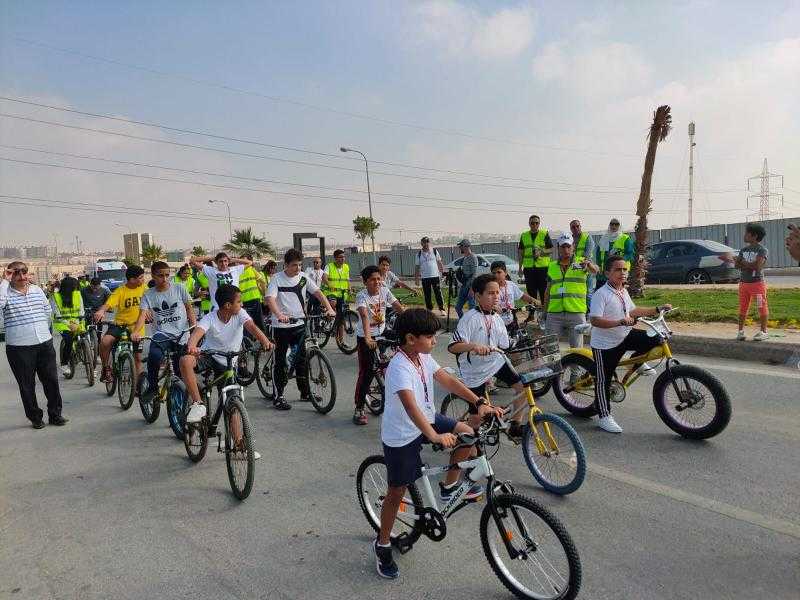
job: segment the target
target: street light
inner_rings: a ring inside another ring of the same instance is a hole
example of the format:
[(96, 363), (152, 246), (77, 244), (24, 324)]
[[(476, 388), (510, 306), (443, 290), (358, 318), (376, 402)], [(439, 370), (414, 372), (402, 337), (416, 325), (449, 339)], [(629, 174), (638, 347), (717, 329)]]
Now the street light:
[[(371, 199), (371, 194), (368, 165), (368, 161), (365, 155), (360, 150), (344, 147), (340, 147), (340, 151), (344, 153), (353, 152), (361, 155), (365, 162), (366, 178), (368, 196), (369, 216), (372, 221), (373, 218)], [(374, 230), (371, 234), (372, 253), (373, 264), (376, 264), (376, 254), (375, 249)]]
[(231, 214), (230, 207), (227, 201), (223, 200), (217, 200), (211, 199), (207, 202), (212, 203), (221, 203), (225, 204), (227, 211), (228, 220), (229, 228), (229, 236), (231, 240), (233, 239), (231, 219)]

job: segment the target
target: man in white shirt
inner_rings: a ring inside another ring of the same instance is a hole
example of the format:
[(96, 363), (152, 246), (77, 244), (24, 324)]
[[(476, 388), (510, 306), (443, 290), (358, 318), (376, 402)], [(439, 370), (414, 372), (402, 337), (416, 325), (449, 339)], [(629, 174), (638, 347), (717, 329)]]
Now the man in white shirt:
[(444, 309), (444, 303), (440, 287), (440, 278), (443, 271), (443, 265), (441, 257), (437, 250), (431, 247), (430, 239), (426, 236), (421, 239), (421, 249), (417, 253), (415, 261), (416, 266), (415, 271), (415, 285), (419, 286), (421, 278), (426, 307), (430, 310), (434, 309), (431, 296), (433, 291), (441, 317), (445, 314)]
[(291, 406), (284, 397), (284, 392), (288, 379), (286, 358), (289, 347), (293, 348), (293, 358), (297, 384), (303, 401), (311, 401), (311, 392), (308, 379), (308, 368), (305, 349), (305, 305), (306, 295), (313, 296), (317, 299), (328, 317), (335, 317), (336, 313), (319, 287), (301, 272), (303, 257), (302, 253), (295, 249), (289, 249), (284, 256), (284, 270), (271, 278), (267, 291), (266, 298), (271, 314), (271, 321), (276, 344), (273, 379), (274, 392), (273, 397), (273, 406), (279, 410), (290, 410)]
[[(595, 403), (600, 418), (598, 424), (601, 429), (611, 433), (622, 433), (622, 429), (616, 422), (611, 414), (610, 397), (610, 384), (616, 368), (625, 352), (632, 351), (634, 355), (642, 355), (661, 343), (657, 337), (649, 337), (645, 331), (633, 328), (636, 317), (657, 315), (660, 309), (670, 310), (671, 305), (667, 304), (654, 308), (636, 308), (625, 286), (628, 271), (624, 257), (613, 254), (606, 259), (605, 268), (606, 283), (593, 294), (589, 315), (592, 326), (590, 343), (596, 367), (595, 396)], [(645, 363), (639, 370), (652, 369)]]
[[(322, 268), (322, 261), (320, 257), (315, 257), (312, 262), (312, 266), (305, 270), (305, 274), (309, 281), (313, 282), (320, 290), (324, 284), (324, 280), (325, 272)], [(311, 295), (308, 299), (308, 303), (307, 312), (309, 315), (318, 313), (320, 305), (317, 298)]]
[(213, 258), (209, 256), (194, 256), (190, 257), (190, 264), (202, 272), (208, 278), (208, 284), (209, 294), (212, 305), (212, 310), (219, 308), (216, 303), (216, 291), (219, 285), (224, 284), (232, 285), (238, 287), (240, 278), (246, 267), (251, 265), (252, 261), (246, 258), (231, 258), (224, 252), (219, 252), (213, 259), (215, 266), (209, 266), (204, 264)]

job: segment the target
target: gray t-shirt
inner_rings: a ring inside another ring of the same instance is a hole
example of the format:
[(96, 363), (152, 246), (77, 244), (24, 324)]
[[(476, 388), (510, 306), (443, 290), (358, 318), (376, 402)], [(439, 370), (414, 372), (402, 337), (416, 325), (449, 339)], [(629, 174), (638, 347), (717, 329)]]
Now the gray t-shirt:
[(81, 293), (86, 310), (90, 310), (95, 311), (99, 309), (111, 295), (110, 290), (105, 286), (101, 284), (96, 291), (92, 291), (91, 285), (81, 290)]
[(478, 263), (477, 258), (473, 253), (465, 256), (460, 267), (464, 277), (464, 284), (468, 285), (475, 276), (477, 272)]
[(163, 292), (159, 291), (154, 287), (147, 290), (143, 295), (140, 306), (142, 310), (146, 309), (152, 311), (154, 322), (154, 330), (177, 336), (188, 327), (188, 319), (185, 304), (191, 302), (191, 298), (185, 288), (181, 285), (170, 283), (169, 288)]
[[(759, 243), (753, 243), (739, 250), (739, 258), (747, 262), (755, 262), (758, 257), (762, 256), (766, 259), (768, 256), (768, 249)], [(746, 283), (751, 283), (763, 280), (763, 269), (758, 270), (750, 269), (741, 269), (741, 282)]]

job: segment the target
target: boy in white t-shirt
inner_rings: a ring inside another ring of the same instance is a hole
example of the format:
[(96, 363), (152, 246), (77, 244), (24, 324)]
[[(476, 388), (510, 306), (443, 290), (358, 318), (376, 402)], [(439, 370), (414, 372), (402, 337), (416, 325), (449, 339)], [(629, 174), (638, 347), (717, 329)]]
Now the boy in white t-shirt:
[[(206, 416), (206, 408), (201, 399), (197, 381), (196, 372), (214, 369), (215, 373), (221, 373), (226, 367), (226, 360), (221, 357), (201, 354), (202, 350), (209, 351), (234, 352), (241, 349), (244, 328), (259, 341), (265, 350), (271, 350), (273, 345), (266, 336), (255, 324), (246, 311), (242, 310), (241, 293), (237, 287), (223, 283), (217, 287), (215, 299), (219, 308), (205, 315), (197, 324), (189, 338), (187, 354), (180, 358), (180, 366), (182, 379), (186, 387), (192, 404), (186, 419), (188, 423), (196, 423)], [(202, 345), (197, 347), (202, 337)]]
[(252, 260), (245, 258), (231, 258), (224, 252), (219, 252), (213, 259), (215, 266), (210, 266), (205, 263), (213, 258), (209, 256), (192, 256), (190, 259), (190, 264), (202, 272), (207, 278), (208, 282), (209, 296), (211, 300), (213, 310), (218, 308), (215, 298), (218, 286), (224, 284), (232, 285), (238, 287), (240, 278), (246, 267), (252, 265)]
[[(421, 476), (421, 445), (427, 441), (449, 448), (455, 446), (457, 439), (453, 433), (472, 433), (471, 426), (437, 413), (434, 402), (434, 380), (447, 391), (456, 395), (475, 405), (477, 414), (482, 418), (493, 414), (502, 415), (503, 410), (483, 404), (478, 397), (444, 369), (432, 358), (431, 352), (436, 343), (436, 333), (440, 326), (439, 320), (427, 309), (413, 308), (405, 311), (398, 317), (395, 328), (402, 345), (389, 364), (386, 374), (386, 404), (381, 427), (381, 436), (387, 471), (388, 489), (381, 508), (380, 532), (373, 545), (378, 573), (383, 577), (393, 579), (400, 575), (392, 556), (390, 534), (407, 487)], [(459, 469), (449, 470), (445, 482), (440, 484), (440, 493), (443, 501), (448, 501), (459, 477)], [(450, 465), (465, 460), (474, 454), (474, 448), (461, 448), (451, 454)], [(474, 498), (483, 493), (483, 487), (476, 483), (466, 494), (465, 498)]]
[(522, 300), (529, 304), (540, 305), (539, 301), (525, 292), (514, 282), (508, 279), (507, 267), (504, 261), (495, 261), (491, 263), (490, 270), (499, 286), (498, 304), (499, 308), (499, 312), (508, 332), (512, 333), (516, 328), (513, 311), (517, 301)]
[(355, 389), (355, 406), (353, 421), (356, 425), (366, 425), (368, 421), (364, 409), (368, 390), (375, 374), (373, 367), (373, 359), (377, 344), (372, 337), (384, 333), (387, 308), (391, 306), (395, 313), (403, 312), (403, 306), (394, 296), (388, 287), (382, 285), (382, 278), (379, 268), (371, 264), (362, 270), (361, 274), (365, 287), (356, 296), (355, 306), (360, 318), (356, 325), (358, 364), (358, 372)]

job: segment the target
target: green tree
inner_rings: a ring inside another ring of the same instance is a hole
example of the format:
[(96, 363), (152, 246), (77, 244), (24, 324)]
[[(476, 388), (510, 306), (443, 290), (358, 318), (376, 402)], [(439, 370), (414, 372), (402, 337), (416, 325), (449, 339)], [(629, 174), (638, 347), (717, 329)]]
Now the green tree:
[(262, 256), (274, 256), (275, 251), (271, 243), (264, 237), (253, 234), (251, 227), (244, 229), (238, 229), (234, 230), (234, 234), (230, 241), (223, 246), (224, 250), (240, 255), (244, 253), (252, 254), (253, 258), (258, 258)]
[(202, 246), (194, 246), (191, 251), (191, 255), (194, 256), (206, 256), (208, 253), (206, 249)]
[(166, 258), (162, 246), (152, 245), (143, 246), (142, 253), (142, 261), (144, 266), (147, 267), (151, 266), (153, 262)]
[(128, 258), (123, 258), (122, 261), (126, 266), (127, 267), (135, 265), (138, 265), (138, 261)]
[(374, 246), (374, 232), (380, 227), (380, 223), (376, 222), (372, 217), (361, 216), (357, 216), (353, 221), (355, 235), (361, 240), (362, 251), (365, 251), (365, 242), (367, 238), (371, 238), (373, 241), (373, 248)]

